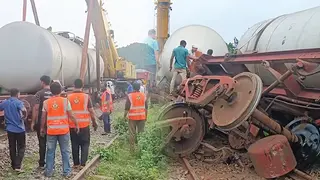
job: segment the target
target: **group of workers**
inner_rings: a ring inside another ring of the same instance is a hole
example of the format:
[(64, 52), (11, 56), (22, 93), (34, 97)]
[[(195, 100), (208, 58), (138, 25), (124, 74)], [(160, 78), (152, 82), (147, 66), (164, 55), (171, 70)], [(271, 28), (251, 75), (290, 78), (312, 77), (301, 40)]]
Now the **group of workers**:
[[(34, 99), (35, 104), (32, 109), (31, 126), (31, 131), (36, 131), (39, 145), (39, 170), (44, 170), (44, 175), (48, 177), (52, 176), (54, 171), (55, 154), (57, 143), (59, 143), (62, 158), (63, 176), (67, 177), (71, 175), (71, 168), (69, 160), (70, 154), (70, 139), (72, 148), (73, 168), (77, 169), (83, 167), (87, 162), (90, 143), (90, 123), (96, 131), (99, 125), (96, 120), (96, 116), (90, 96), (82, 91), (83, 83), (81, 79), (74, 80), (74, 89), (72, 93), (65, 94), (60, 83), (52, 81), (49, 76), (44, 75), (40, 79), (42, 89), (35, 94)], [(0, 111), (4, 111), (6, 129), (8, 137), (11, 163), (12, 169), (18, 172), (22, 172), (22, 162), (26, 147), (26, 131), (25, 124), (28, 114), (23, 102), (20, 99), (20, 93), (18, 89), (10, 89), (10, 96), (7, 100), (0, 102)], [(147, 103), (146, 88), (141, 81), (132, 83), (132, 90), (128, 91), (128, 94), (125, 106), (124, 116), (129, 120), (130, 147), (133, 148), (135, 143), (135, 133), (144, 131), (145, 121), (147, 118)], [(98, 118), (104, 122), (104, 131), (103, 135), (110, 133), (110, 115), (113, 110), (112, 94), (107, 87), (102, 93), (101, 97), (100, 108), (103, 114)], [(146, 41), (154, 50), (153, 59), (158, 59), (158, 45), (155, 39), (155, 31), (151, 30)], [(155, 63), (149, 63), (148, 67), (150, 71), (155, 72), (156, 68)]]
[[(72, 153), (73, 161), (73, 168), (77, 169), (84, 166), (87, 162), (90, 142), (90, 123), (96, 131), (99, 125), (96, 120), (96, 116), (90, 96), (82, 91), (83, 83), (81, 79), (74, 80), (74, 89), (72, 93), (63, 94), (62, 85), (58, 82), (52, 82), (49, 76), (44, 75), (40, 79), (42, 89), (35, 94), (35, 106), (33, 107), (31, 129), (37, 131), (39, 147), (39, 169), (45, 169), (45, 176), (49, 177), (53, 175), (56, 147), (58, 141), (60, 148), (63, 167), (63, 175), (67, 177), (71, 175), (71, 168), (69, 160), (70, 154), (70, 138), (71, 140)], [(14, 171), (21, 172), (21, 164), (23, 159), (26, 146), (26, 138), (25, 121), (27, 117), (27, 111), (22, 101), (19, 99), (20, 93), (18, 89), (10, 89), (10, 98), (0, 103), (0, 110), (4, 111), (5, 117), (6, 130), (8, 135), (11, 164)], [(109, 116), (112, 111), (112, 100), (110, 91), (107, 89), (102, 94), (100, 107), (103, 113), (100, 118), (104, 120), (105, 116)], [(106, 133), (110, 132), (110, 125), (104, 128)], [(107, 117), (108, 121), (110, 121), (110, 117)]]
[[(71, 141), (73, 164), (73, 168), (78, 169), (84, 166), (87, 162), (90, 143), (90, 123), (96, 132), (98, 125), (96, 120), (96, 116), (90, 96), (82, 91), (83, 83), (81, 79), (74, 80), (74, 90), (70, 93), (64, 94), (60, 82), (52, 82), (49, 76), (44, 75), (40, 79), (42, 89), (35, 94), (35, 104), (32, 111), (31, 126), (31, 130), (37, 132), (39, 147), (39, 169), (45, 170), (45, 176), (49, 177), (53, 175), (54, 169), (54, 165), (57, 142), (59, 143), (62, 158), (63, 170), (63, 176), (67, 177), (71, 175), (71, 168), (69, 160), (70, 154), (69, 146)], [(26, 138), (25, 121), (28, 115), (23, 103), (19, 98), (20, 94), (19, 89), (10, 89), (10, 98), (0, 103), (0, 111), (4, 111), (5, 117), (6, 130), (8, 135), (11, 164), (14, 171), (21, 172), (21, 164), (23, 159), (26, 146)], [(136, 131), (141, 132), (144, 130), (145, 121), (147, 117), (147, 98), (144, 92), (140, 92), (142, 86), (138, 81), (133, 84), (133, 91), (128, 93), (124, 115), (129, 121), (130, 147), (134, 149)], [(113, 109), (112, 95), (109, 88), (107, 88), (102, 91), (100, 106), (102, 114), (99, 118), (104, 121), (104, 131), (103, 135), (110, 133), (110, 115)]]
[[(73, 163), (73, 168), (79, 168), (87, 163), (90, 141), (90, 123), (96, 131), (99, 125), (96, 120), (96, 116), (90, 96), (82, 91), (83, 83), (81, 79), (74, 80), (74, 91), (64, 97), (61, 84), (58, 82), (52, 82), (49, 76), (44, 75), (40, 79), (42, 89), (35, 94), (35, 104), (32, 110), (31, 126), (31, 130), (37, 132), (39, 147), (39, 169), (45, 169), (45, 176), (53, 176), (56, 147), (58, 142), (60, 147), (62, 158), (64, 176), (70, 176), (71, 174), (69, 142), (71, 140)], [(19, 98), (20, 93), (18, 89), (11, 89), (10, 92), (11, 97), (0, 103), (0, 111), (4, 111), (5, 117), (6, 130), (8, 135), (11, 164), (12, 168), (17, 172), (21, 172), (21, 165), (24, 155), (26, 144), (25, 119), (28, 115), (23, 103)], [(145, 83), (141, 81), (136, 81), (129, 85), (127, 98), (125, 106), (124, 117), (129, 120), (129, 136), (131, 150), (134, 148), (136, 133), (143, 132), (147, 116), (147, 111), (148, 107)], [(195, 62), (202, 53), (198, 54), (197, 47), (193, 46), (190, 52), (186, 49), (186, 41), (182, 40), (179, 46), (173, 50), (170, 62), (170, 71), (174, 71), (170, 87), (170, 93), (174, 92), (173, 91), (177, 75), (181, 74), (183, 80), (187, 78), (187, 71), (194, 60)], [(102, 91), (100, 106), (102, 114), (99, 118), (104, 124), (104, 134), (110, 133), (110, 115), (113, 110), (112, 99), (112, 95), (108, 87)], [(155, 74), (160, 65), (159, 60), (159, 49), (158, 44), (155, 38), (156, 34), (155, 30), (150, 30), (145, 43), (149, 45), (154, 51), (150, 61), (146, 68)], [(207, 53), (212, 56), (213, 51), (210, 49)], [(175, 58), (174, 67), (172, 65)]]

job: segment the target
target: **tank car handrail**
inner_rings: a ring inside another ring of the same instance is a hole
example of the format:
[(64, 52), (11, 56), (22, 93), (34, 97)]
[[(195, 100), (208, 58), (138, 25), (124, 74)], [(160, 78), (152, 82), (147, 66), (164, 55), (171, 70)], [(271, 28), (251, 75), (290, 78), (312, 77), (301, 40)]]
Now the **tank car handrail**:
[(208, 64), (218, 64), (226, 62), (230, 63), (243, 64), (259, 64), (264, 61), (273, 61), (287, 63), (293, 63), (297, 62), (297, 59), (305, 60), (309, 62), (320, 63), (320, 48), (314, 48), (312, 49), (305, 49), (295, 50), (283, 51), (265, 52), (261, 53), (245, 54), (232, 55), (218, 56), (212, 56), (204, 54), (199, 58), (203, 63)]

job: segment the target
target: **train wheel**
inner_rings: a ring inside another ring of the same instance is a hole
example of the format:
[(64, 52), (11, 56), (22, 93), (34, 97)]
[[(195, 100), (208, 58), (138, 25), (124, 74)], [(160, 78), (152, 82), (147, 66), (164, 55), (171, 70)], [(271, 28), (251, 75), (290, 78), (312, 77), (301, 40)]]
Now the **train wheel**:
[(285, 129), (286, 128), (299, 137), (300, 143), (296, 144), (292, 144), (292, 149), (298, 163), (297, 168), (301, 169), (305, 169), (309, 168), (316, 162), (320, 155), (320, 133), (319, 128), (317, 128), (315, 124), (310, 123), (309, 118), (307, 117), (298, 117), (286, 125)]
[(159, 126), (163, 129), (165, 133), (167, 133), (164, 150), (167, 155), (172, 157), (183, 156), (188, 155), (196, 150), (200, 144), (203, 138), (205, 132), (204, 121), (202, 117), (198, 111), (193, 107), (189, 106), (184, 103), (175, 103), (167, 106), (162, 112), (159, 117)]
[(215, 124), (222, 130), (229, 131), (238, 127), (246, 120), (247, 120), (256, 108), (260, 100), (263, 85), (261, 80), (259, 76), (255, 74), (246, 72), (238, 75), (234, 77), (235, 82), (234, 93), (229, 99), (231, 99), (227, 101), (222, 98), (217, 100), (213, 105), (212, 114), (212, 119)]

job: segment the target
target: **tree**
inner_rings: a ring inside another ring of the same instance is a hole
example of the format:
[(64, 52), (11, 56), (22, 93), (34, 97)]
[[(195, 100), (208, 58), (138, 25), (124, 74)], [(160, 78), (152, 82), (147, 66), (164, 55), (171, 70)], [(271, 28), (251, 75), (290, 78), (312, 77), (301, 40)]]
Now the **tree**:
[(239, 41), (235, 36), (232, 44), (231, 42), (227, 43), (226, 44), (228, 48), (229, 53), (232, 54), (236, 54), (237, 52), (237, 48)]
[(231, 43), (226, 43), (228, 50), (230, 54), (236, 54), (236, 48), (233, 43), (229, 42)]

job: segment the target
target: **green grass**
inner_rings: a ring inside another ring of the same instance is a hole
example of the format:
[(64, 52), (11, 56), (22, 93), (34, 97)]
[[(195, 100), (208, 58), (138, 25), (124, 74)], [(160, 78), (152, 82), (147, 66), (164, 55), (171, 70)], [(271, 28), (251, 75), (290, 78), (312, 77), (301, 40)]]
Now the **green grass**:
[[(160, 129), (155, 127), (155, 122), (160, 114), (160, 107), (155, 107), (149, 110), (148, 115), (148, 119), (146, 124), (145, 131), (138, 136), (138, 141), (135, 152), (130, 152), (128, 136), (128, 126), (127, 121), (123, 118), (123, 114), (113, 114), (114, 118), (113, 125), (115, 129), (120, 136), (109, 148), (104, 149), (100, 149), (97, 151), (101, 157), (101, 161), (98, 167), (95, 171), (95, 174), (108, 177), (115, 180), (150, 180), (167, 179), (167, 158), (161, 152), (161, 146), (164, 136)], [(89, 177), (86, 179), (94, 179), (94, 177)]]
[(24, 172), (19, 174), (14, 171), (9, 167), (8, 166), (8, 171), (6, 171), (5, 175), (5, 179), (11, 180), (20, 179), (29, 179), (31, 178), (33, 173), (34, 173), (34, 169), (35, 169), (37, 164), (33, 163), (36, 161), (37, 157), (37, 155), (36, 154), (32, 154), (29, 156), (24, 157), (23, 162), (23, 170)]

